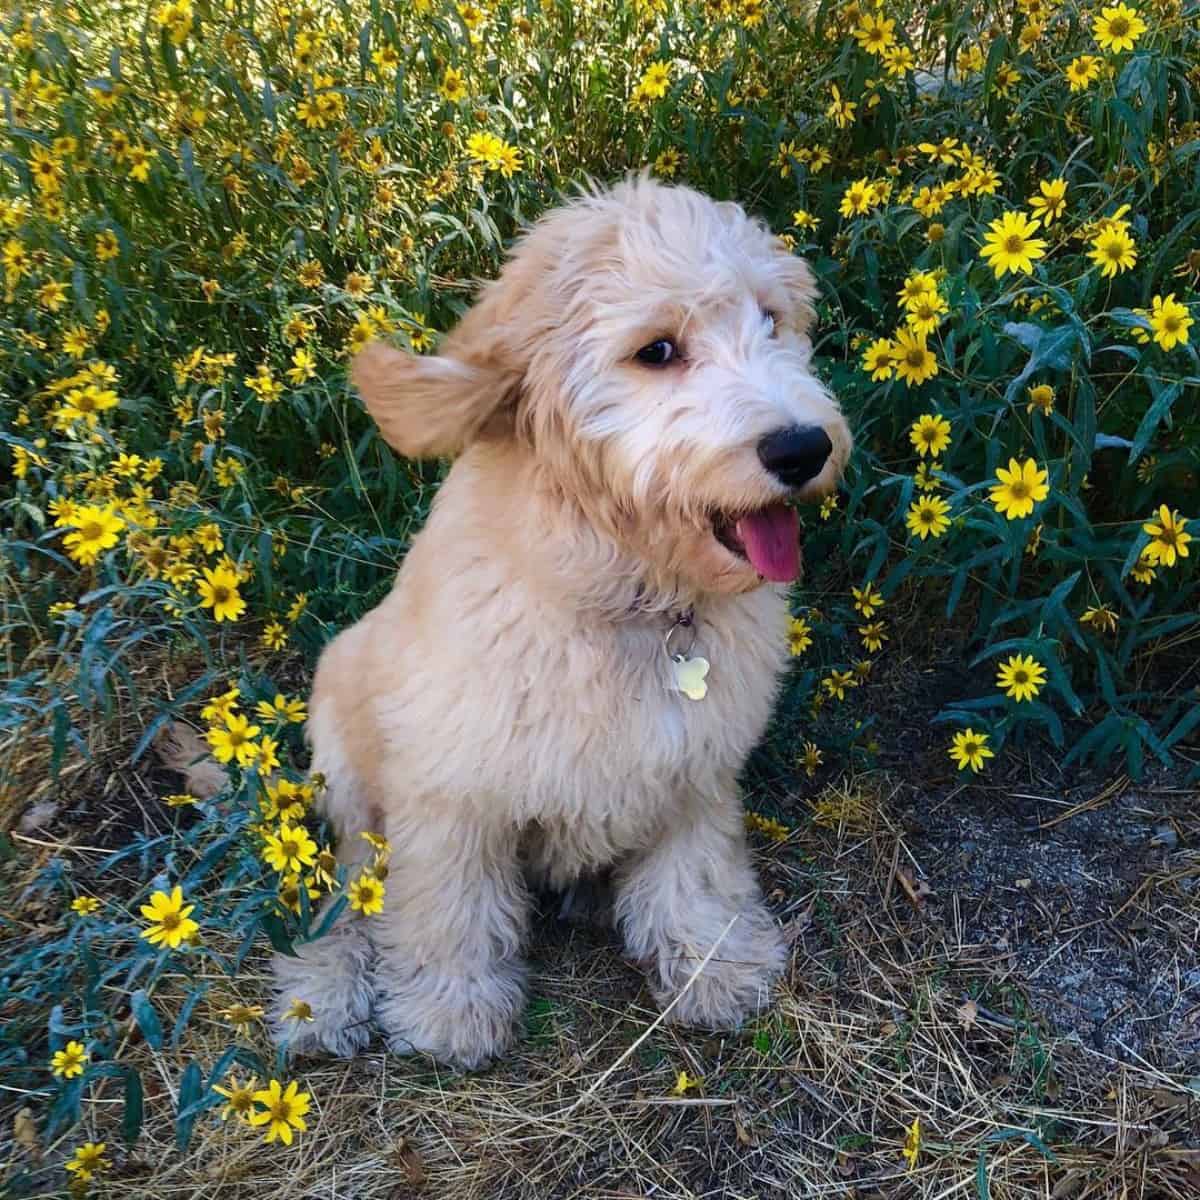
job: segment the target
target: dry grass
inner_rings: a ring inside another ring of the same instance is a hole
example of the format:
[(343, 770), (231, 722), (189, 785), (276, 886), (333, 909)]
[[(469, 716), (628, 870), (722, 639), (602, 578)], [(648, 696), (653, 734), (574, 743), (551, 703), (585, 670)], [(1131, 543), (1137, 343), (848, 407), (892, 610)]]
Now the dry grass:
[[(351, 1063), (305, 1061), (293, 1070), (315, 1097), (309, 1128), (291, 1149), (264, 1146), (250, 1129), (203, 1115), (186, 1154), (174, 1148), (173, 1087), (188, 1059), (209, 1063), (230, 1038), (216, 1012), (235, 999), (254, 1004), (266, 986), (261, 959), (233, 982), (214, 973), (210, 994), (177, 1054), (129, 1045), (147, 1083), (145, 1133), (132, 1154), (119, 1149), (120, 1094), (98, 1088), (85, 1112), (87, 1135), (108, 1141), (116, 1166), (94, 1195), (131, 1198), (306, 1196), (343, 1200), (426, 1196), (451, 1198), (856, 1196), (1079, 1200), (1195, 1197), (1200, 1191), (1200, 1084), (1194, 1047), (1200, 1040), (1200, 988), (1186, 982), (1200, 961), (1200, 854), (1178, 850), (1163, 869), (1129, 885), (1092, 919), (1112, 929), (1112, 954), (1129, 936), (1150, 942), (1175, 965), (1178, 992), (1173, 1010), (1133, 1014), (1160, 1031), (1132, 1048), (1050, 1029), (1038, 1010), (1040, 988), (1017, 945), (975, 937), (965, 900), (986, 907), (964, 874), (964, 894), (947, 887), (929, 837), (913, 827), (910, 789), (885, 774), (838, 781), (821, 794), (786, 843), (758, 846), (770, 895), (796, 944), (792, 971), (775, 1008), (739, 1035), (715, 1035), (658, 1025), (636, 971), (622, 960), (611, 934), (540, 920), (535, 928), (533, 995), (525, 1038), (509, 1058), (481, 1075), (457, 1076), (430, 1064), (373, 1053)], [(1118, 790), (1097, 788), (1089, 801), (1066, 796), (1050, 807), (1045, 838), (1064, 838), (1075, 821), (1117, 814)], [(923, 803), (926, 823), (968, 805), (962, 794)], [(901, 1157), (907, 1130), (919, 1118), (922, 1144), (914, 1170)], [(46, 1165), (58, 1162), (83, 1137), (79, 1133), (41, 1150)], [(679, 1070), (703, 1079), (700, 1090), (671, 1094)], [(1048, 953), (1061, 960), (1078, 938), (1065, 929)], [(260, 1030), (250, 1039), (266, 1061), (272, 1054)], [(1010, 914), (1002, 889), (990, 904)]]

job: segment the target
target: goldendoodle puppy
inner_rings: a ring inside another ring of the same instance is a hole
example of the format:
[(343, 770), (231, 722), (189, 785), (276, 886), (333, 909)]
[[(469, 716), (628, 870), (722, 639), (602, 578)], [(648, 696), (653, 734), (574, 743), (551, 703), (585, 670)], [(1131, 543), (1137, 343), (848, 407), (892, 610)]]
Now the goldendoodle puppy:
[[(507, 1048), (522, 1011), (526, 970), (522, 957), (533, 884), (558, 888), (610, 869), (614, 916), (630, 954), (645, 965), (656, 999), (680, 1022), (729, 1028), (765, 1001), (787, 958), (779, 929), (763, 905), (745, 845), (737, 774), (766, 724), (785, 660), (786, 592), (800, 570), (797, 517), (789, 502), (827, 493), (845, 465), (852, 440), (836, 403), (810, 371), (813, 282), (808, 267), (738, 206), (641, 178), (585, 194), (537, 221), (433, 358), (374, 344), (357, 356), (352, 377), (385, 438), (402, 456), (457, 458), (388, 598), (324, 649), (314, 680), (310, 724), (315, 767), (328, 781), (322, 802), (351, 868), (372, 852), (361, 831), (385, 835), (393, 847), (383, 914), (346, 920), (277, 964), (276, 1027), (295, 1051), (349, 1054), (365, 1046), (372, 1017), (394, 1052), (426, 1052), (447, 1063), (475, 1068)], [(281, 1017), (294, 996), (310, 1002), (316, 1019), (296, 1030)]]

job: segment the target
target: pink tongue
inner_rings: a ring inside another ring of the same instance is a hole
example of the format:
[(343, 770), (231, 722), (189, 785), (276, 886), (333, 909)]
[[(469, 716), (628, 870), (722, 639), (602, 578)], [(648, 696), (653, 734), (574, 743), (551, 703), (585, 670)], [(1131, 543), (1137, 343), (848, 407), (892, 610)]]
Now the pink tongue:
[(800, 567), (799, 533), (797, 513), (781, 503), (738, 519), (735, 529), (750, 562), (763, 577), (773, 582), (789, 582), (798, 578)]

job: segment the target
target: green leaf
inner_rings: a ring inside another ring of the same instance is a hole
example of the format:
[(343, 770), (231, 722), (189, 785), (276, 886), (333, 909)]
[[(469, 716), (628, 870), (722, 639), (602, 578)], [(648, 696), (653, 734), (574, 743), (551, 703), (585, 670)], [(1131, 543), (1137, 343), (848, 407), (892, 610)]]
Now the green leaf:
[(1021, 372), (1010, 381), (1005, 392), (1005, 401), (1010, 404), (1015, 401), (1026, 381), (1039, 369), (1063, 371), (1069, 369), (1073, 360), (1072, 349), (1081, 343), (1076, 327), (1069, 324), (1046, 328), (1029, 323), (1009, 323), (1004, 324), (1003, 331), (1013, 337), (1030, 351), (1029, 358)]
[(372, 25), (370, 19), (364, 21), (360, 29), (358, 39), (358, 55), (360, 70), (365, 75), (369, 73), (371, 66), (371, 52), (370, 48)]
[(261, 926), (267, 934), (273, 948), (278, 952), (290, 957), (297, 957), (292, 941), (282, 920), (274, 911), (268, 911), (263, 914), (260, 921)]
[(124, 1103), (122, 1121), (122, 1136), (128, 1145), (135, 1143), (140, 1133), (143, 1120), (144, 1094), (143, 1087), (139, 1072), (135, 1068), (127, 1067), (125, 1074)]
[(217, 672), (208, 671), (175, 694), (173, 702), (165, 706), (150, 721), (136, 745), (131, 755), (131, 761), (135, 763), (140, 759), (164, 725), (178, 714), (181, 707), (209, 688), (217, 677)]
[(1093, 750), (1104, 745), (1121, 736), (1123, 721), (1119, 714), (1110, 712), (1096, 725), (1079, 739), (1068, 751), (1062, 762), (1062, 767), (1067, 767), (1077, 760), (1086, 761)]
[(1052, 595), (1043, 603), (1041, 611), (1042, 620), (1047, 626), (1054, 624), (1068, 636), (1080, 650), (1086, 650), (1086, 642), (1081, 632), (1076, 618), (1066, 610), (1061, 600)]
[(1097, 648), (1096, 655), (1097, 672), (1102, 696), (1111, 709), (1115, 712), (1121, 711), (1121, 705), (1115, 689), (1113, 679), (1108, 660), (1109, 656), (1102, 648)]
[(947, 597), (946, 610), (946, 616), (951, 618), (960, 601), (968, 578), (967, 567), (961, 567), (956, 571)]
[(1183, 715), (1167, 735), (1161, 739), (1161, 743), (1164, 748), (1168, 749), (1184, 738), (1200, 725), (1200, 697), (1196, 697), (1191, 708)]
[(1183, 392), (1182, 384), (1176, 380), (1164, 384), (1153, 372), (1147, 370), (1145, 377), (1154, 396), (1154, 400), (1147, 410), (1138, 428), (1129, 451), (1129, 461), (1134, 462), (1141, 458), (1158, 426), (1164, 419), (1168, 419), (1172, 408)]
[(1150, 623), (1145, 628), (1139, 629), (1134, 638), (1134, 644), (1141, 644), (1158, 639), (1200, 623), (1200, 615), (1184, 613)]
[(1031, 722), (1042, 725), (1047, 731), (1055, 746), (1061, 748), (1065, 743), (1065, 736), (1061, 721), (1056, 712), (1045, 703), (1037, 699), (1016, 704), (1010, 716), (1013, 724)]
[(1135, 52), (1130, 57), (1118, 78), (1115, 90), (1117, 96), (1125, 100), (1139, 93), (1144, 100), (1148, 94), (1147, 83), (1150, 72), (1155, 63), (1154, 57), (1147, 53)]
[(348, 904), (348, 897), (343, 893), (332, 903), (323, 915), (318, 927), (309, 934), (308, 940), (315, 940), (326, 935), (340, 916), (345, 910)]
[(207, 210), (208, 202), (204, 177), (195, 162), (193, 145), (190, 138), (184, 137), (180, 144), (180, 159), (183, 172), (191, 190), (200, 208)]
[(80, 1103), (86, 1076), (73, 1079), (61, 1085), (56, 1099), (47, 1116), (43, 1133), (46, 1138), (51, 1138), (61, 1130), (77, 1123), (80, 1113)]
[(239, 843), (242, 837), (241, 829), (237, 829), (223, 837), (216, 839), (196, 865), (192, 867), (180, 882), (185, 894), (189, 894), (196, 890), (208, 877), (212, 871), (229, 853), (231, 849)]
[(199, 984), (192, 988), (191, 992), (181, 1008), (172, 1031), (171, 1045), (173, 1049), (178, 1047), (199, 1002), (203, 998), (208, 994), (208, 984)]
[(1015, 1139), (1020, 1139), (1025, 1141), (1051, 1163), (1057, 1165), (1059, 1161), (1056, 1155), (1033, 1130), (1010, 1128), (995, 1131), (985, 1136), (984, 1141), (989, 1143), (1000, 1142)]
[(994, 40), (990, 47), (983, 76), (982, 91), (985, 98), (991, 97), (996, 72), (1010, 50), (1007, 35), (1001, 35)]
[(199, 1102), (203, 1097), (203, 1079), (200, 1067), (192, 1060), (185, 1069), (180, 1081), (176, 1121), (176, 1143), (180, 1152), (187, 1150), (196, 1118), (199, 1114)]
[(143, 989), (139, 989), (131, 995), (129, 1000), (131, 1012), (148, 1045), (155, 1049), (161, 1049), (163, 1042), (163, 1030), (157, 1014), (151, 1004), (148, 996)]
[(1125, 722), (1122, 729), (1121, 741), (1126, 753), (1126, 769), (1129, 776), (1135, 783), (1140, 782), (1143, 776), (1144, 758), (1142, 741), (1137, 728)]

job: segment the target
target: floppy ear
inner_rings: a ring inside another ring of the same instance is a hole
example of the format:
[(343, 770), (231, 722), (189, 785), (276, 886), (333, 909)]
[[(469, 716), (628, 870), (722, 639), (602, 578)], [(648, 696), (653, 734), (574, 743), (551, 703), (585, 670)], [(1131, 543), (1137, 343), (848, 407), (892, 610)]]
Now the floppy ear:
[(807, 333), (816, 320), (816, 303), (819, 297), (819, 290), (811, 270), (806, 261), (781, 247), (779, 263), (780, 276), (787, 293), (796, 307), (797, 321), (802, 332)]
[(484, 365), (474, 365), (446, 355), (423, 357), (374, 341), (356, 356), (350, 374), (382, 436), (398, 453), (411, 458), (451, 456), (460, 452), (493, 418), (519, 384), (520, 375)]
[(549, 302), (558, 224), (546, 217), (518, 245), (499, 278), (485, 286), (475, 304), (447, 337), (436, 356), (417, 356), (379, 342), (368, 345), (354, 360), (350, 377), (387, 442), (402, 455), (412, 458), (454, 456), (485, 429), (494, 429), (511, 422), (524, 373), (539, 337), (553, 324), (554, 305)]

